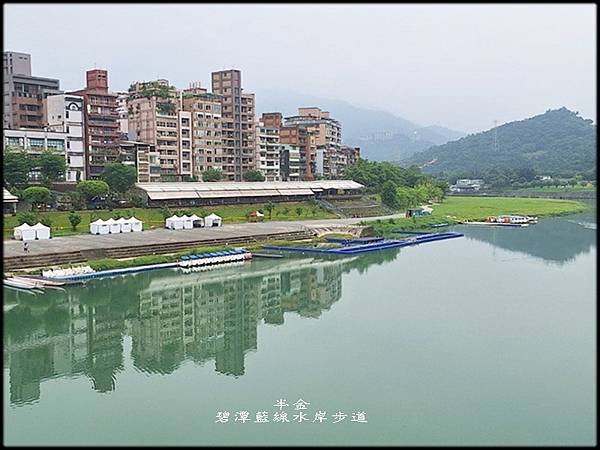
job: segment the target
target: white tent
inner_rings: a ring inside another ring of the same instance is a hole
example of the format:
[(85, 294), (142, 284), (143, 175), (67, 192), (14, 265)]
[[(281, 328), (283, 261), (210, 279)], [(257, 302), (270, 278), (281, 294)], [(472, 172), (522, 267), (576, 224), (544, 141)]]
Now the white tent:
[(193, 226), (196, 227), (203, 227), (204, 225), (204, 219), (200, 217), (195, 214), (193, 214), (190, 218), (193, 222)]
[(36, 234), (35, 229), (32, 229), (32, 227), (26, 223), (19, 226), (14, 228), (14, 238), (18, 240), (25, 240), (23, 241), (31, 240), (35, 240)]
[(186, 229), (192, 229), (193, 227), (193, 220), (192, 218), (187, 216), (188, 215), (184, 215), (180, 218), (183, 222), (183, 228)]
[(210, 227), (221, 226), (222, 224), (222, 218), (219, 216), (213, 213), (212, 213), (204, 218), (205, 225), (206, 227)]
[(95, 221), (90, 223), (90, 233), (95, 234), (101, 234), (100, 231), (101, 226), (105, 223), (102, 219), (99, 219)]
[(132, 227), (130, 222), (129, 220), (122, 217), (117, 220), (117, 223), (119, 223), (121, 228), (121, 232), (130, 232), (132, 231)]
[(106, 221), (99, 219), (101, 223), (98, 225), (98, 229), (99, 233), (97, 234), (109, 234), (110, 232), (110, 224)]
[(131, 226), (131, 231), (134, 232), (141, 232), (142, 230), (142, 228), (143, 222), (132, 216), (128, 221), (130, 222)]
[(172, 229), (183, 229), (184, 225), (184, 223), (182, 219), (176, 215), (174, 215), (166, 219), (166, 227)]
[(110, 218), (104, 222), (109, 226), (109, 232), (113, 234), (120, 233), (121, 231), (121, 226), (118, 222), (111, 218)]
[(50, 239), (50, 227), (48, 227), (39, 222), (37, 224), (30, 228), (34, 230), (35, 230), (35, 239), (42, 240)]

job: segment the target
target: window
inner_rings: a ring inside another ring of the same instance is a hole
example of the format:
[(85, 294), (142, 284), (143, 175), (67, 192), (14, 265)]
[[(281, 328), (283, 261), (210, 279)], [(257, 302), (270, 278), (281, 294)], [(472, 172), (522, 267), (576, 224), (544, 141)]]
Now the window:
[(29, 145), (32, 147), (39, 148), (43, 148), (44, 146), (44, 139), (42, 138), (29, 138)]

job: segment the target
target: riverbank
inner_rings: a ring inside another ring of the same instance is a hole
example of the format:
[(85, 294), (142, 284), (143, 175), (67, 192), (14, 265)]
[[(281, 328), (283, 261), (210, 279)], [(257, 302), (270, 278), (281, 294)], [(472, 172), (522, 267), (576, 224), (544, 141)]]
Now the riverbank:
[(588, 206), (583, 202), (568, 200), (532, 198), (500, 197), (491, 197), (471, 196), (467, 197), (449, 196), (441, 203), (432, 205), (432, 214), (424, 217), (409, 219), (394, 219), (369, 222), (368, 225), (372, 225), (374, 234), (385, 234), (397, 229), (410, 230), (428, 229), (437, 224), (444, 223), (452, 225), (465, 221), (478, 221), (483, 220), (487, 217), (505, 214), (522, 214), (540, 217), (554, 216), (571, 214), (587, 210)]
[[(98, 219), (106, 220), (112, 217), (129, 217), (134, 216), (143, 222), (144, 230), (164, 228), (165, 221), (160, 208), (127, 208), (125, 209), (75, 211), (82, 218), (81, 222), (74, 231), (68, 219), (70, 212), (56, 211), (39, 213), (38, 217), (47, 217), (51, 222), (51, 228), (52, 236), (65, 236), (89, 234), (89, 224)], [(310, 220), (336, 218), (336, 215), (326, 210), (315, 203), (307, 201), (299, 202), (275, 203), (271, 214), (271, 218), (278, 221)], [(182, 210), (189, 211), (202, 217), (210, 213), (214, 213), (222, 217), (225, 223), (244, 223), (248, 221), (247, 213), (261, 209), (268, 220), (269, 213), (265, 208), (266, 204), (251, 204), (229, 205), (209, 207), (170, 208), (172, 213)], [(13, 228), (18, 225), (17, 216), (5, 215), (3, 222), (3, 239), (9, 239), (13, 234)]]

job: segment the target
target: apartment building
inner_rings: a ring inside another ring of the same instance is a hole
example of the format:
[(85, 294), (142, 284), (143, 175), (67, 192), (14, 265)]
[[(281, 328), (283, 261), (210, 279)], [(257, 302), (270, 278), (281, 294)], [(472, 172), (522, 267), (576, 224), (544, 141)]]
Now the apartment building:
[[(230, 176), (235, 173), (234, 165), (236, 160), (233, 155), (226, 155), (222, 144), (222, 105), (223, 97), (215, 94), (209, 93), (206, 88), (202, 88), (199, 83), (195, 83), (189, 88), (182, 91), (182, 110), (190, 114), (191, 126), (191, 175), (201, 180), (202, 173), (210, 168), (221, 170)], [(182, 148), (182, 159), (187, 156), (187, 148)]]
[[(330, 117), (330, 113), (315, 107), (298, 108), (298, 115), (285, 118), (284, 128), (290, 128), (289, 139), (296, 138), (298, 142), (286, 142), (282, 138), (282, 142), (304, 146), (306, 155), (306, 179), (312, 179), (316, 176), (327, 178), (334, 178), (339, 177), (337, 161), (341, 146), (341, 126), (340, 122)], [(301, 134), (305, 134), (303, 145), (300, 141)]]
[(85, 130), (84, 137), (85, 147), (86, 179), (98, 179), (107, 164), (119, 161), (120, 155), (119, 142), (120, 138), (117, 108), (117, 95), (108, 91), (108, 71), (101, 69), (86, 70), (86, 87), (69, 93), (82, 96), (84, 100), (84, 118)]
[(129, 131), (128, 120), (127, 99), (130, 95), (126, 92), (117, 92), (117, 108), (116, 110), (119, 116), (118, 120), (119, 126), (119, 131), (121, 140), (127, 140)]
[(302, 149), (299, 145), (284, 144), (280, 144), (280, 165), (281, 181), (303, 181), (302, 173), (303, 163), (301, 160)]
[[(280, 129), (280, 141), (284, 146), (284, 156), (286, 151), (286, 146), (289, 146), (289, 149), (298, 149), (298, 164), (299, 162), (298, 173), (299, 179), (303, 181), (311, 181), (315, 179), (316, 150), (314, 133), (310, 130), (304, 127), (296, 125), (292, 126), (287, 126), (283, 125)], [(295, 158), (296, 153), (294, 152), (288, 157)]]
[(241, 72), (237, 70), (225, 70), (212, 73), (212, 90), (214, 94), (222, 96), (222, 133), (223, 153), (228, 162), (233, 158), (233, 164), (228, 163), (224, 167), (225, 179), (233, 181), (241, 181), (243, 172), (255, 169), (255, 155), (256, 151), (255, 144), (255, 103), (254, 94), (242, 92)]
[(47, 123), (49, 131), (63, 132), (67, 134), (66, 148), (67, 170), (65, 180), (71, 182), (76, 182), (85, 179), (84, 128), (85, 130), (84, 117), (84, 98), (78, 95), (64, 94), (48, 96), (44, 101), (44, 122)]
[(131, 165), (136, 168), (137, 176), (137, 182), (141, 183), (148, 182), (157, 182), (161, 181), (160, 176), (161, 168), (159, 155), (154, 145), (142, 142), (132, 141), (120, 141), (120, 151), (121, 153), (120, 162), (126, 165)]
[(180, 141), (179, 134), (181, 120), (179, 115), (180, 109), (179, 91), (165, 79), (160, 79), (155, 81), (145, 82), (136, 82), (130, 86), (127, 102), (129, 137), (133, 140), (153, 144), (159, 154), (161, 169), (161, 176), (164, 181), (176, 181), (181, 179)]
[(45, 128), (43, 109), (43, 99), (50, 95), (62, 93), (58, 79), (54, 79), (34, 76), (31, 73), (31, 58), (29, 54), (9, 51), (5, 51), (3, 57), (3, 129), (10, 129), (26, 128), (39, 129)]
[(266, 117), (266, 123), (264, 114), (256, 125), (256, 145), (257, 149), (256, 158), (256, 168), (263, 173), (266, 181), (282, 181), (281, 170), (280, 172), (281, 149), (279, 134), (280, 126), (277, 126), (277, 122), (270, 120), (272, 116)]

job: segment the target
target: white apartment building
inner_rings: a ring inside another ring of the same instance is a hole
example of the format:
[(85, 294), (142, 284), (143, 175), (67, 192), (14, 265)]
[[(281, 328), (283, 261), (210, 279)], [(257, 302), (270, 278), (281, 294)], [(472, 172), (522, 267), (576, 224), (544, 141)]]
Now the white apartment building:
[(83, 107), (84, 101), (82, 96), (66, 94), (48, 96), (44, 101), (44, 115), (49, 131), (60, 132), (67, 133), (66, 147), (67, 171), (65, 175), (66, 181), (74, 182), (85, 179), (84, 128), (84, 120)]
[(263, 173), (266, 181), (282, 181), (282, 178), (280, 169), (281, 147), (279, 136), (279, 128), (273, 127), (266, 127), (262, 122), (258, 122), (256, 129), (256, 143), (257, 148), (256, 157), (256, 168)]

